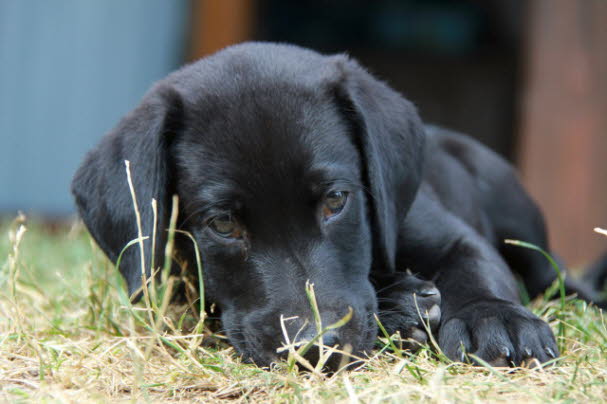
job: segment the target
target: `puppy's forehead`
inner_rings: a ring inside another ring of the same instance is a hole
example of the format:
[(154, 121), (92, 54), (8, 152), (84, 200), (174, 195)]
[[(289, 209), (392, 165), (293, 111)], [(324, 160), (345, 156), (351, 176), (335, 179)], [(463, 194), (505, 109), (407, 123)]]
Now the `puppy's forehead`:
[(186, 131), (177, 150), (177, 159), (181, 173), (189, 178), (188, 182), (198, 183), (200, 187), (217, 185), (249, 194), (260, 192), (297, 192), (298, 185), (305, 186), (315, 182), (319, 183), (340, 180), (355, 182), (359, 180), (359, 154), (353, 142), (350, 126), (334, 101), (322, 92), (290, 85), (274, 83), (270, 86), (258, 86), (244, 88), (239, 91), (212, 97), (206, 100), (202, 108), (190, 112)]

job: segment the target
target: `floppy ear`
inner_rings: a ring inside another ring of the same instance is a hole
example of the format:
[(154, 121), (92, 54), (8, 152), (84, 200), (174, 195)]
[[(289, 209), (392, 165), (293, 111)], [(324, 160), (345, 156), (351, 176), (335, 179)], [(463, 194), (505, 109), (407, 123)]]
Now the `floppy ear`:
[[(125, 160), (129, 160), (131, 174), (141, 217), (143, 236), (150, 236), (144, 243), (145, 251), (146, 277), (151, 275), (152, 238), (154, 217), (151, 204), (152, 198), (157, 199), (158, 215), (155, 262), (162, 263), (170, 205), (171, 187), (167, 170), (170, 134), (179, 129), (181, 120), (182, 102), (176, 91), (160, 83), (147, 93), (139, 106), (120, 121), (116, 128), (104, 137), (98, 146), (89, 153), (77, 171), (72, 182), (72, 190), (80, 215), (95, 240), (114, 264), (126, 244), (139, 236), (134, 207), (127, 180)], [(119, 269), (127, 282), (130, 295), (142, 286), (140, 249), (133, 245), (123, 254)]]
[(337, 56), (337, 63), (341, 76), (338, 86), (338, 96), (345, 105), (345, 111), (355, 123), (355, 141), (360, 149), (363, 162), (366, 185), (371, 194), (369, 200), (372, 216), (374, 263), (374, 271), (392, 273), (394, 269), (399, 227), (415, 197), (421, 180), (425, 134), (422, 123), (414, 106), (395, 91), (374, 77), (354, 61), (344, 56)]

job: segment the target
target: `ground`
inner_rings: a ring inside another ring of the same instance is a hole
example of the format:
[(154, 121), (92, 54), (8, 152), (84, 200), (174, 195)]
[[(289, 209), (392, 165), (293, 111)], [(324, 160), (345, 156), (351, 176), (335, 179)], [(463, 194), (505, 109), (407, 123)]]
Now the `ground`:
[(0, 400), (7, 402), (112, 402), (116, 401), (167, 402), (249, 401), (254, 402), (402, 402), (406, 400), (433, 402), (542, 402), (549, 400), (569, 402), (603, 402), (607, 396), (607, 328), (605, 316), (597, 309), (571, 297), (563, 301), (536, 300), (530, 304), (534, 312), (551, 323), (563, 353), (557, 362), (543, 369), (478, 367), (450, 362), (429, 344), (415, 354), (399, 350), (398, 343), (379, 338), (376, 352), (355, 370), (326, 375), (319, 372), (302, 372), (297, 362), (283, 363), (269, 371), (242, 362), (221, 335), (209, 331), (194, 306), (166, 304), (169, 291), (161, 288), (152, 303), (130, 306), (116, 271), (94, 244), (81, 224), (49, 227), (32, 220), (24, 222), (5, 220), (0, 226)]

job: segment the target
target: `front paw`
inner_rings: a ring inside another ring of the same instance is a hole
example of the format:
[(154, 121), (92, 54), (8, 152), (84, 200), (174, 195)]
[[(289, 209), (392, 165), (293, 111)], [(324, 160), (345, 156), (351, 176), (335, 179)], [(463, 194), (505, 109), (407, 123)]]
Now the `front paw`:
[(432, 282), (424, 281), (408, 273), (398, 273), (389, 282), (378, 290), (379, 318), (381, 323), (389, 335), (398, 332), (403, 340), (405, 349), (416, 350), (428, 340), (428, 331), (434, 331), (440, 323), (441, 313), (440, 309), (441, 297), (440, 293)]
[(468, 357), (467, 354), (471, 354), (494, 366), (523, 366), (537, 361), (543, 363), (556, 358), (559, 354), (553, 333), (548, 324), (533, 314), (522, 305), (496, 299), (477, 301), (466, 305), (444, 320), (439, 331), (439, 344), (444, 353), (452, 360), (461, 361), (468, 359), (473, 363), (477, 363), (473, 357)]

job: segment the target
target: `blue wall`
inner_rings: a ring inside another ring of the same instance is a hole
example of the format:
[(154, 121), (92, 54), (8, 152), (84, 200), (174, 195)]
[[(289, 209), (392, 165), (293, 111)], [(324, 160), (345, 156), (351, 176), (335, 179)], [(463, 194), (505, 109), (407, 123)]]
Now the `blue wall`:
[(67, 214), (74, 211), (69, 185), (71, 177), (87, 150), (127, 112), (134, 106), (152, 83), (180, 65), (183, 59), (188, 23), (189, 2), (184, 0), (0, 0), (0, 213), (11, 213), (17, 210), (58, 215)]

